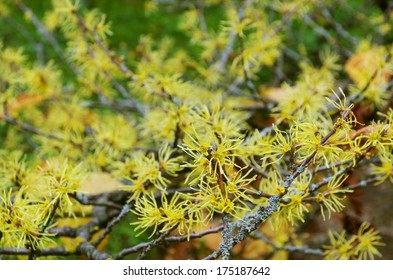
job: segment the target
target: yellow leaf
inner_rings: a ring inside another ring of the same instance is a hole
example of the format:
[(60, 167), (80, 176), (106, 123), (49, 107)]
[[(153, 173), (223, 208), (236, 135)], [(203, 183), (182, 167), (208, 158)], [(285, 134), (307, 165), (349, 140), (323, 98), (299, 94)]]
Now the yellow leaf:
[(82, 184), (79, 190), (84, 193), (89, 194), (97, 194), (119, 190), (123, 187), (123, 184), (107, 173), (100, 173), (96, 172), (98, 173), (92, 173)]

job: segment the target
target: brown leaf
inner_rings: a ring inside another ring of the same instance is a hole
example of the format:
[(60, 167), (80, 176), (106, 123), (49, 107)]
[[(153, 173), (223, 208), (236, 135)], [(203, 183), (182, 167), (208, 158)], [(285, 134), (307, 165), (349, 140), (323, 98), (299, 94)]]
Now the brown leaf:
[(367, 136), (374, 132), (375, 132), (381, 129), (381, 125), (373, 124), (374, 125), (370, 125), (363, 127), (356, 131), (351, 132), (350, 134), (350, 138), (353, 139), (354, 139), (360, 136)]

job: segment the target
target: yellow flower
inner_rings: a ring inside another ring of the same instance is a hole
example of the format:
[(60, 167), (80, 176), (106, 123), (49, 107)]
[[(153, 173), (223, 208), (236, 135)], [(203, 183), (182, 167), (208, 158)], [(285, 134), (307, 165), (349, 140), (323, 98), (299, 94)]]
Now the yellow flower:
[(338, 259), (342, 260), (355, 259), (374, 259), (374, 256), (382, 256), (376, 248), (376, 246), (380, 246), (385, 245), (380, 241), (381, 237), (376, 229), (370, 228), (370, 224), (366, 223), (362, 223), (357, 233), (348, 237), (347, 238), (345, 230), (339, 233), (328, 232), (329, 237), (330, 241), (330, 245), (324, 246), (325, 250), (325, 259)]
[(138, 221), (131, 223), (131, 225), (138, 225), (135, 227), (135, 231), (141, 231), (137, 234), (139, 235), (152, 227), (152, 232), (150, 236), (151, 238), (157, 230), (159, 225), (163, 222), (163, 216), (159, 208), (153, 193), (149, 193), (151, 194), (146, 194), (142, 196), (136, 201), (135, 206), (131, 211), (138, 216)]
[(370, 227), (370, 224), (366, 223), (362, 223), (358, 231), (357, 236), (358, 242), (356, 246), (355, 253), (358, 259), (374, 259), (374, 256), (382, 257), (380, 253), (375, 246), (381, 246), (385, 244), (380, 241), (382, 239), (378, 231)]

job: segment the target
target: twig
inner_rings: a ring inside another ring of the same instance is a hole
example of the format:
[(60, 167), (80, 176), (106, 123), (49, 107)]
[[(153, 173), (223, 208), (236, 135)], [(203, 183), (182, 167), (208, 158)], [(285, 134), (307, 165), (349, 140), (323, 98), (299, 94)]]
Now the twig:
[[(189, 235), (172, 236), (164, 238), (163, 243), (177, 243), (181, 242), (188, 241), (192, 239), (200, 238), (206, 235), (212, 234), (221, 231), (224, 227), (225, 226), (221, 225), (220, 226), (213, 228), (208, 229), (204, 231), (197, 233), (193, 233)], [(115, 259), (121, 259), (128, 255), (132, 253), (138, 252), (142, 250), (148, 246), (155, 241), (150, 241), (152, 242), (148, 242), (140, 243), (132, 247), (124, 249), (116, 255)]]
[[(41, 234), (45, 232), (45, 231), (52, 221), (58, 208), (60, 204), (60, 199), (56, 199), (52, 206), (52, 207), (45, 222), (42, 226), (40, 230), (39, 229), (39, 234)], [(36, 253), (36, 249), (34, 248), (30, 248), (29, 260), (35, 260), (37, 255)]]
[[(70, 196), (77, 200), (79, 203), (85, 205), (100, 206), (117, 209), (120, 210), (122, 209), (122, 206), (117, 203), (110, 201), (110, 199), (107, 193), (105, 193), (101, 195), (93, 195), (91, 196), (80, 193), (75, 193), (77, 194), (70, 194)], [(128, 192), (124, 192), (124, 197), (128, 196)]]
[(24, 36), (27, 40), (31, 46), (35, 46), (35, 48), (37, 56), (37, 60), (42, 64), (43, 64), (43, 58), (42, 51), (43, 51), (41, 42), (36, 42), (35, 40), (28, 30), (17, 21), (13, 18), (8, 16), (4, 18), (8, 23), (9, 24), (14, 26), (16, 30)]
[(261, 239), (273, 247), (275, 251), (284, 250), (284, 251), (293, 252), (301, 252), (305, 254), (323, 255), (323, 251), (321, 249), (317, 249), (311, 248), (307, 246), (295, 246), (291, 245), (279, 246), (272, 241), (265, 235), (261, 233), (257, 232), (256, 232), (251, 236), (255, 238)]
[[(235, 32), (231, 32), (229, 35), (228, 43), (225, 49), (221, 54), (220, 59), (218, 63), (217, 71), (220, 73), (223, 73), (228, 60), (230, 55), (232, 51), (237, 37)], [(249, 0), (245, 1), (243, 6), (238, 13), (237, 16), (240, 22), (244, 17), (247, 9), (253, 2), (252, 0)]]
[[(96, 31), (97, 30), (90, 30), (84, 21), (84, 19), (80, 16), (76, 10), (73, 13), (77, 20), (79, 26), (81, 30), (84, 41), (86, 42), (88, 47), (87, 49), (89, 54), (92, 59), (95, 59), (95, 55), (89, 43), (88, 39), (87, 34), (90, 34), (93, 38), (98, 47), (108, 56), (111, 61), (126, 77), (132, 81), (136, 81), (136, 78), (133, 72), (118, 58), (117, 58), (115, 53), (107, 48), (104, 43), (100, 38)], [(131, 100), (130, 96), (126, 89), (107, 71), (103, 70), (105, 76), (125, 99)], [(141, 104), (135, 100), (133, 100), (133, 106), (141, 115), (145, 115), (145, 106)]]
[(314, 173), (326, 171), (331, 169), (335, 167), (336, 167), (350, 163), (353, 160), (348, 160), (346, 161), (339, 161), (329, 165), (320, 166), (314, 169), (313, 171)]
[(24, 13), (28, 13), (31, 17), (31, 21), (43, 38), (50, 43), (58, 56), (63, 60), (64, 60), (74, 73), (75, 75), (79, 76), (80, 74), (79, 70), (69, 61), (65, 58), (63, 49), (61, 47), (54, 36), (49, 32), (34, 13), (30, 8), (25, 5), (23, 1), (19, 0), (15, 1), (20, 10), (21, 9)]
[(120, 212), (117, 217), (116, 217), (109, 223), (105, 229), (100, 235), (95, 242), (92, 243), (93, 246), (97, 247), (111, 231), (113, 227), (114, 226), (119, 222), (120, 222), (123, 217), (128, 213), (129, 213), (130, 208), (128, 204), (125, 204), (121, 211)]
[(164, 232), (156, 239), (151, 242), (145, 247), (143, 248), (142, 252), (138, 255), (137, 259), (140, 260), (142, 260), (146, 255), (151, 250), (162, 242), (166, 236), (170, 233), (172, 229), (169, 230)]
[[(34, 252), (37, 257), (42, 256), (65, 256), (77, 254), (67, 250), (66, 248), (62, 247), (54, 247), (56, 248), (36, 249)], [(31, 254), (31, 250), (30, 249), (22, 248), (0, 248), (0, 255), (12, 255), (16, 256), (17, 255), (27, 255), (27, 256)]]
[[(294, 172), (290, 172), (284, 184), (284, 188), (287, 190), (291, 185), (294, 180), (302, 173), (303, 173), (308, 166), (314, 158), (316, 155), (318, 151), (318, 149), (316, 149), (313, 153), (303, 160)], [(326, 144), (331, 136), (337, 131), (337, 127), (333, 127), (320, 141), (319, 145), (322, 146)], [(348, 117), (351, 111), (349, 107), (342, 113), (341, 118), (344, 120)], [(286, 193), (282, 194), (283, 195)]]
[(107, 253), (99, 251), (95, 246), (88, 242), (83, 242), (79, 244), (77, 249), (76, 252), (80, 254), (85, 254), (89, 259), (94, 260), (105, 260), (112, 259), (112, 256)]
[(373, 177), (365, 179), (362, 180), (357, 183), (349, 185), (344, 188), (348, 189), (355, 189), (360, 187), (362, 188), (367, 186), (367, 185), (379, 182), (382, 178), (382, 176), (377, 176)]
[(250, 163), (252, 162), (247, 162), (246, 160), (241, 157), (238, 157), (238, 159), (242, 161), (245, 165), (253, 170), (256, 174), (260, 175), (265, 178), (268, 178), (268, 176), (267, 172), (264, 171), (255, 164)]
[(48, 229), (48, 233), (51, 234), (53, 234), (57, 236), (62, 236), (74, 238), (77, 236), (77, 230), (76, 228), (68, 227), (61, 227), (59, 228), (52, 228)]
[[(376, 77), (379, 72), (380, 72), (380, 68), (377, 67), (374, 71), (373, 73), (367, 81), (367, 82), (364, 86), (364, 87), (354, 94), (351, 95), (348, 99), (349, 102), (355, 102), (357, 98), (359, 98), (364, 92), (368, 90), (368, 89), (371, 85), (373, 81)], [(385, 63), (389, 61), (391, 57), (391, 53), (390, 52), (386, 55), (385, 59)]]
[(116, 57), (115, 53), (111, 51), (105, 46), (103, 41), (99, 38), (99, 36), (95, 30), (90, 30), (85, 23), (83, 19), (78, 13), (75, 9), (72, 13), (76, 16), (79, 26), (81, 27), (82, 33), (84, 33), (89, 32), (92, 36), (94, 40), (97, 44), (100, 49), (110, 58), (113, 64), (117, 66), (119, 70), (120, 70), (124, 73), (126, 77), (131, 79), (132, 81), (136, 80), (133, 72), (123, 63)]
[[(265, 103), (265, 102), (259, 95), (256, 90), (256, 88), (249, 75), (247, 70), (246, 69), (245, 65), (246, 65), (245, 57), (243, 56), (241, 60), (242, 68), (243, 69), (244, 83), (251, 93), (254, 99), (259, 100), (260, 100)], [(244, 42), (243, 37), (237, 35), (240, 47), (240, 54), (241, 56), (244, 51)]]
[(259, 227), (261, 223), (262, 223), (275, 212), (277, 211), (279, 205), (280, 197), (278, 196), (273, 196), (268, 199), (268, 205), (260, 208), (254, 213), (246, 215), (241, 219), (234, 222), (227, 222), (227, 223), (222, 232), (223, 239), (218, 249), (214, 252), (208, 256), (204, 258), (206, 260), (218, 258), (220, 255), (222, 259), (229, 259), (230, 253), (234, 246), (244, 240), (248, 235)]
[(11, 116), (9, 114), (6, 102), (4, 102), (3, 105), (4, 116), (3, 117), (5, 121), (9, 123), (14, 125), (20, 129), (37, 135), (43, 136), (47, 138), (56, 140), (61, 141), (65, 141), (65, 139), (56, 134), (45, 132), (31, 125), (17, 120)]
[[(308, 15), (304, 15), (304, 17), (303, 17), (306, 24), (308, 24), (312, 29), (313, 27), (314, 32), (322, 37), (324, 37), (328, 42), (328, 43), (334, 47), (337, 47), (336, 39), (331, 36), (328, 31), (318, 24)], [(349, 50), (341, 46), (341, 48), (344, 53), (347, 57), (350, 57), (352, 54), (353, 53)]]
[(199, 0), (196, 5), (200, 26), (200, 28), (202, 32), (203, 35), (204, 33), (204, 36), (207, 36), (208, 32), (208, 30), (206, 22), (204, 15), (204, 0)]
[(356, 45), (359, 43), (359, 39), (355, 37), (354, 37), (344, 29), (342, 25), (336, 21), (334, 19), (330, 12), (327, 8), (323, 8), (322, 11), (322, 13), (328, 21), (330, 23), (331, 23), (336, 30), (339, 35), (344, 38), (348, 40), (353, 44)]

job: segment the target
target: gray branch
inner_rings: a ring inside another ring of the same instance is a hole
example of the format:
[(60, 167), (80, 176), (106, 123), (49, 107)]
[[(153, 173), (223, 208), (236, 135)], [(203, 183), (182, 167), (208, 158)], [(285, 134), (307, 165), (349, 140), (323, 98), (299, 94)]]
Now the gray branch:
[(219, 246), (218, 250), (209, 255), (204, 259), (214, 259), (220, 257), (225, 260), (229, 259), (230, 253), (234, 246), (243, 241), (249, 234), (255, 230), (266, 220), (275, 212), (278, 210), (280, 198), (279, 196), (273, 196), (268, 199), (268, 205), (261, 207), (255, 212), (247, 215), (241, 219), (234, 222), (228, 222), (222, 233), (223, 240)]

